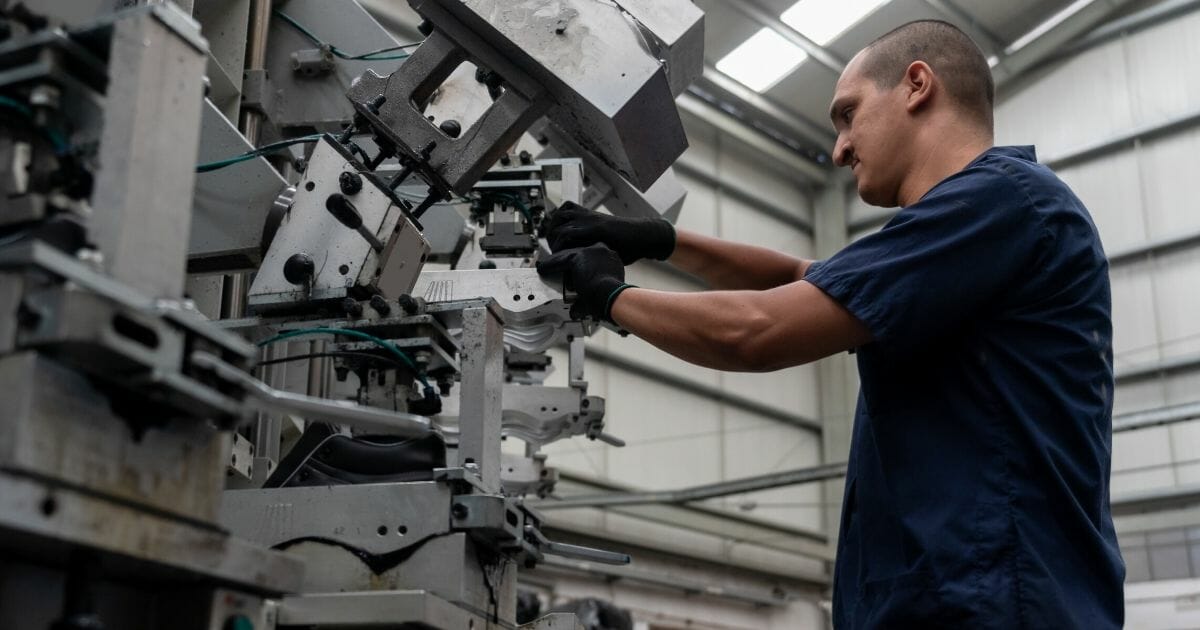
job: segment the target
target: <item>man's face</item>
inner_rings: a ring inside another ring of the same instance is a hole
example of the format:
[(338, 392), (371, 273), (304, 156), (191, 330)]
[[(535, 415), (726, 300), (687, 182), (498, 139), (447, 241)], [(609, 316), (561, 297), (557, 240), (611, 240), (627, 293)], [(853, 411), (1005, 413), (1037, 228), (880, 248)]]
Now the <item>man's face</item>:
[(833, 154), (834, 164), (852, 168), (860, 197), (868, 204), (885, 207), (898, 206), (898, 194), (907, 166), (908, 141), (911, 123), (900, 88), (882, 89), (872, 80), (863, 76), (861, 70), (862, 60), (870, 51), (863, 51), (850, 61), (837, 84), (829, 113), (837, 134)]

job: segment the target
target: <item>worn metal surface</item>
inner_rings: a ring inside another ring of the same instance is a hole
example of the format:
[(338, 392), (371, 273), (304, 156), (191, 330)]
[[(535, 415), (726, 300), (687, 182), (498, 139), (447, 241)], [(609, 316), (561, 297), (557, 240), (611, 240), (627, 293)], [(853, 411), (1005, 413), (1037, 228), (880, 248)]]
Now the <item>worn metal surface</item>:
[(450, 515), (451, 492), (448, 485), (434, 482), (410, 482), (358, 485), (256, 489), (226, 491), (222, 500), (220, 522), (236, 535), (268, 547), (305, 537), (318, 537), (336, 541), (376, 554), (383, 554), (405, 548), (430, 536), (446, 534), (450, 531)]
[(499, 314), (493, 311), (493, 306), (474, 306), (462, 310), (462, 335), (460, 352), (461, 378), (459, 413), (459, 465), (475, 463), (484, 490), (498, 494), (501, 488), (500, 469), (503, 368), (503, 326)]
[(278, 623), (282, 626), (303, 626), (324, 625), (332, 627), (352, 627), (367, 628), (408, 623), (418, 627), (441, 628), (488, 628), (487, 615), (481, 612), (473, 612), (457, 606), (425, 590), (311, 594), (285, 597), (281, 604)]
[(86, 377), (38, 354), (28, 352), (0, 357), (0, 399), (4, 400), (6, 412), (0, 415), (0, 468), (85, 489), (90, 493), (184, 518), (211, 521), (215, 516), (223, 481), (226, 458), (230, 447), (230, 435), (193, 421), (165, 422), (164, 427), (149, 429), (141, 440), (133, 441), (128, 424), (109, 410), (109, 400), (92, 386)]
[(427, 302), (435, 303), (477, 298), (492, 298), (503, 311), (505, 324), (504, 337), (506, 342), (528, 352), (544, 351), (570, 334), (588, 334), (593, 327), (577, 323), (562, 325), (571, 321), (570, 307), (563, 298), (561, 290), (545, 282), (532, 267), (506, 269), (478, 270), (428, 271), (422, 274), (413, 290), (413, 295), (423, 297)]
[(0, 548), (19, 542), (18, 550), (24, 553), (36, 552), (44, 561), (64, 561), (72, 549), (85, 548), (108, 554), (142, 568), (134, 572), (144, 579), (160, 574), (178, 577), (181, 570), (196, 576), (263, 594), (277, 594), (300, 588), (304, 568), (301, 563), (285, 555), (239, 539), (205, 523), (182, 520), (123, 501), (114, 501), (71, 486), (51, 483), (2, 471), (0, 475), (0, 538)]
[(199, 26), (172, 4), (158, 4), (133, 12), (123, 12), (113, 25), (109, 63), (109, 80), (98, 161), (104, 166), (96, 174), (92, 205), (97, 210), (92, 219), (93, 239), (104, 256), (106, 270), (115, 278), (150, 296), (175, 297), (182, 295), (186, 264), (180, 253), (187, 248), (195, 167), (203, 103), (202, 86), (206, 63), (206, 45), (199, 36)]
[[(326, 207), (329, 197), (343, 194), (338, 182), (339, 174), (359, 171), (331, 138), (327, 137), (317, 144), (308, 167), (298, 185), (288, 218), (276, 234), (250, 289), (249, 304), (253, 309), (264, 310), (292, 307), (314, 301), (346, 298), (356, 291), (361, 298), (378, 290), (389, 299), (410, 291), (420, 271), (429, 248), (428, 243), (398, 205), (368, 177), (363, 177), (361, 191), (345, 196), (361, 216), (362, 228), (384, 244), (383, 251), (376, 251), (361, 233), (344, 225)], [(292, 284), (285, 275), (285, 265), (290, 257), (307, 254), (315, 265), (311, 280), (303, 284)]]
[[(497, 52), (546, 89), (555, 106), (546, 114), (610, 167), (642, 190), (647, 189), (686, 148), (686, 140), (674, 103), (666, 68), (653, 54), (654, 42), (672, 42), (664, 56), (680, 68), (680, 83), (693, 73), (698, 52), (697, 37), (702, 34), (702, 14), (688, 2), (631, 3), (629, 8), (583, 0), (552, 2), (537, 0), (498, 3), (493, 0), (471, 0), (453, 3), (436, 0), (409, 0), (413, 7), (440, 27), (442, 19), (463, 25), (489, 46), (481, 51), (462, 43), (476, 57), (508, 80), (507, 68), (489, 52)], [(640, 141), (651, 134), (657, 139), (652, 144)], [(646, 22), (629, 18), (640, 13)]]
[(520, 439), (536, 448), (559, 440), (581, 435), (598, 434), (603, 429), (604, 399), (596, 396), (586, 396), (586, 382), (583, 388), (507, 384), (503, 390), (503, 434)]

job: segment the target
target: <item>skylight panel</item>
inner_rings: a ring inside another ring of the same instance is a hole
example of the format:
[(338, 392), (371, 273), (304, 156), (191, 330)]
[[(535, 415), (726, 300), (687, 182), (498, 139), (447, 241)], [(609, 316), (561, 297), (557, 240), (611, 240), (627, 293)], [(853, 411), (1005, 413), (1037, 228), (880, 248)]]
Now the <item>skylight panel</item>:
[(789, 41), (773, 29), (763, 28), (745, 41), (718, 62), (716, 69), (759, 93), (764, 92), (797, 67), (808, 56), (803, 50)]
[(781, 15), (781, 20), (786, 24), (821, 46), (827, 45), (847, 30), (887, 2), (887, 0), (800, 0)]

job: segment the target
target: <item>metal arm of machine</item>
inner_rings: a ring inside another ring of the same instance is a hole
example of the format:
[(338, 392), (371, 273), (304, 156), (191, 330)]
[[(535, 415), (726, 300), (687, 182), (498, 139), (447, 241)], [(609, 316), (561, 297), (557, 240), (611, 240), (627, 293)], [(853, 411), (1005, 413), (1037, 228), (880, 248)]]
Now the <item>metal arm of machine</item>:
[(432, 429), (429, 418), (421, 416), (362, 406), (347, 402), (317, 398), (274, 389), (250, 375), (222, 361), (214, 355), (203, 352), (194, 352), (191, 356), (192, 363), (198, 367), (211, 370), (219, 376), (242, 388), (249, 398), (246, 402), (249, 408), (257, 411), (298, 414), (310, 420), (322, 420), (343, 424), (366, 431), (409, 437), (421, 437), (430, 433)]

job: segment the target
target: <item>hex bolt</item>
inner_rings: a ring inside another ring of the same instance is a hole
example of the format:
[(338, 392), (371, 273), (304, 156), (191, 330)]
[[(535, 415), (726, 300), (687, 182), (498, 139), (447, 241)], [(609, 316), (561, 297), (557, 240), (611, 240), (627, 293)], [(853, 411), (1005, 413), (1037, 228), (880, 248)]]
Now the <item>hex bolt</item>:
[(511, 157), (506, 153), (500, 157), (500, 161), (501, 165), (506, 166), (511, 165)]
[(358, 173), (347, 171), (340, 174), (338, 180), (340, 190), (345, 195), (354, 195), (361, 191), (363, 187), (363, 182), (362, 178)]
[(391, 307), (383, 296), (378, 294), (376, 294), (371, 296), (369, 303), (372, 309), (374, 310), (382, 316), (386, 316), (391, 312)]
[(403, 294), (398, 297), (398, 302), (403, 311), (408, 315), (415, 315), (418, 311), (420, 306), (416, 299), (408, 294)]
[(342, 300), (341, 305), (344, 312), (348, 315), (354, 317), (360, 317), (363, 312), (363, 307), (359, 302), (349, 297), (347, 297)]
[(469, 509), (465, 504), (459, 503), (454, 503), (451, 508), (451, 516), (456, 520), (465, 520), (469, 515)]
[(530, 165), (532, 162), (532, 155), (529, 151), (523, 150), (519, 154), (519, 160), (522, 165)]

